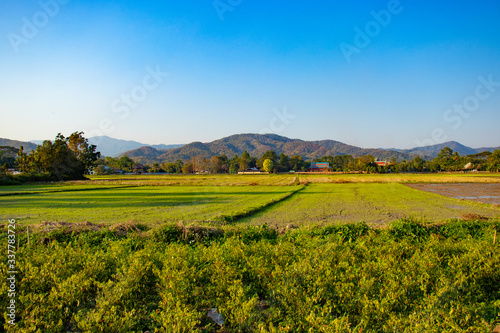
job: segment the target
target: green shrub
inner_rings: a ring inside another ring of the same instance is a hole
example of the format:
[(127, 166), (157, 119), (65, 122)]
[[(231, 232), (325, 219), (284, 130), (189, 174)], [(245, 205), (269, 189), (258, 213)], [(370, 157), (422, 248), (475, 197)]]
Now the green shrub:
[(278, 232), (274, 229), (270, 228), (265, 224), (261, 226), (249, 226), (245, 228), (239, 229), (236, 233), (242, 240), (246, 244), (253, 242), (264, 240), (271, 241), (273, 242), (277, 240), (278, 236)]
[(166, 224), (162, 226), (155, 229), (152, 235), (153, 240), (157, 242), (168, 243), (172, 243), (177, 242), (181, 239), (182, 235), (182, 231), (176, 225), (172, 224)]
[[(282, 235), (267, 226), (229, 229), (223, 234), (215, 229), (177, 225), (163, 225), (149, 234), (130, 233), (122, 237), (107, 229), (88, 233), (52, 233), (57, 241), (22, 243), (17, 254), (18, 266), (17, 325), (14, 329), (2, 319), (1, 325), (6, 331), (33, 332), (154, 332), (395, 332), (489, 332), (499, 323), (500, 301), (500, 247), (492, 243), (493, 231), (498, 223), (453, 221), (449, 224), (429, 228), (412, 220), (401, 220), (387, 228), (374, 233), (364, 224), (353, 224), (298, 230)], [(214, 307), (225, 318), (222, 328), (207, 315)], [(7, 274), (7, 266), (4, 260), (0, 265), (3, 279)], [(7, 293), (0, 293), (0, 303), (7, 304)], [(203, 242), (205, 232), (212, 241)], [(202, 235), (192, 243), (193, 235)], [(33, 239), (46, 236), (32, 235)]]
[(425, 226), (411, 218), (403, 218), (389, 224), (389, 233), (396, 239), (408, 239), (416, 242), (420, 242), (425, 240), (430, 234), (429, 229)]
[(359, 237), (367, 235), (370, 230), (369, 226), (364, 222), (356, 223), (338, 224), (327, 226), (322, 227), (312, 230), (312, 234), (318, 236), (337, 235), (340, 240), (345, 240), (349, 242), (355, 241)]

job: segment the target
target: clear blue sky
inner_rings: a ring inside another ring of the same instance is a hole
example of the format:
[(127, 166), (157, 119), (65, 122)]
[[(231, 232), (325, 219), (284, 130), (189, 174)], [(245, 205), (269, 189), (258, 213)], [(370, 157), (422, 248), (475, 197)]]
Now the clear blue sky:
[(53, 139), (59, 131), (66, 135), (81, 129), (88, 135), (99, 134), (153, 144), (167, 144), (211, 141), (231, 134), (273, 132), (280, 135), (308, 140), (331, 139), (363, 147), (388, 147), (407, 148), (419, 145), (454, 140), (473, 147), (500, 146), (500, 1), (415, 0), (387, 1), (274, 1), (253, 0), (115, 1), (44, 0), (38, 1), (2, 1), (0, 5), (0, 104), (1, 110), (0, 137), (22, 140)]

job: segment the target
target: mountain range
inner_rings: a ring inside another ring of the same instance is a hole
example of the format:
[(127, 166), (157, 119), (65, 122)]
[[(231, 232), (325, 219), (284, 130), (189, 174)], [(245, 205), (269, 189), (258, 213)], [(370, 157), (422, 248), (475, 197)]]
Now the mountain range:
[[(306, 159), (313, 159), (329, 155), (350, 155), (354, 156), (371, 155), (381, 160), (391, 160), (394, 156), (395, 160), (411, 159), (417, 155), (427, 159), (435, 158), (443, 147), (448, 147), (462, 155), (471, 155), (486, 151), (492, 152), (500, 147), (471, 148), (454, 141), (429, 146), (404, 149), (361, 148), (332, 140), (306, 141), (298, 139), (292, 139), (274, 134), (237, 134), (207, 143), (195, 142), (184, 145), (180, 144), (172, 145), (149, 145), (135, 141), (115, 139), (105, 136), (88, 138), (90, 143), (97, 145), (97, 149), (104, 156), (115, 157), (125, 155), (141, 163), (174, 162), (179, 159), (185, 161), (197, 156), (208, 158), (212, 156), (224, 154), (230, 158), (236, 155), (240, 155), (246, 150), (252, 156), (259, 157), (267, 151), (272, 150), (278, 154), (283, 153), (289, 156), (299, 155)], [(0, 138), (0, 146), (8, 146), (18, 148), (22, 145), (27, 152), (36, 149), (36, 144), (40, 144), (44, 141), (36, 141), (26, 142)]]
[(486, 151), (492, 152), (496, 150), (500, 149), (500, 147), (489, 147), (473, 148), (465, 146), (455, 141), (450, 141), (443, 143), (429, 146), (412, 148), (413, 149), (389, 149), (391, 150), (417, 155), (427, 158), (433, 158), (437, 157), (438, 153), (445, 147), (449, 147), (455, 152), (457, 152), (461, 155), (472, 155), (480, 153)]
[(298, 139), (293, 139), (273, 134), (237, 134), (207, 143), (195, 142), (172, 149), (156, 149), (152, 147), (143, 147), (122, 153), (141, 163), (168, 162), (174, 162), (179, 159), (184, 161), (196, 156), (208, 158), (215, 155), (225, 155), (230, 158), (236, 155), (241, 155), (245, 150), (252, 156), (259, 157), (267, 151), (272, 150), (278, 154), (283, 153), (288, 156), (299, 155), (306, 159), (314, 159), (329, 155), (351, 155), (355, 157), (366, 155), (371, 155), (381, 160), (389, 160), (393, 158), (399, 161), (411, 159), (418, 155), (424, 158), (430, 159), (435, 157), (443, 147), (449, 147), (461, 155), (470, 155), (485, 151), (492, 151), (499, 148), (484, 148), (474, 149), (453, 141), (431, 146), (408, 149), (383, 149), (361, 148), (332, 140), (306, 141)]
[[(116, 157), (127, 151), (136, 149), (142, 147), (148, 146), (159, 150), (163, 150), (168, 149), (177, 148), (182, 146), (182, 144), (164, 145), (166, 144), (150, 145), (130, 140), (124, 140), (112, 138), (108, 136), (97, 136), (88, 138), (90, 144), (93, 144), (97, 146), (97, 150), (104, 156)], [(32, 140), (29, 142), (37, 144), (42, 144), (44, 140)]]
[(98, 136), (89, 138), (89, 143), (94, 144), (98, 147), (97, 149), (104, 156), (116, 157), (127, 151), (136, 149), (147, 146), (157, 150), (165, 150), (170, 149), (177, 148), (182, 146), (182, 144), (176, 144), (168, 145), (164, 144), (150, 145), (142, 143), (136, 141), (115, 139), (107, 136)]
[(0, 146), (19, 148), (23, 145), (24, 152), (29, 152), (32, 150), (36, 149), (37, 145), (37, 144), (31, 142), (27, 142), (14, 140), (2, 138), (0, 138)]

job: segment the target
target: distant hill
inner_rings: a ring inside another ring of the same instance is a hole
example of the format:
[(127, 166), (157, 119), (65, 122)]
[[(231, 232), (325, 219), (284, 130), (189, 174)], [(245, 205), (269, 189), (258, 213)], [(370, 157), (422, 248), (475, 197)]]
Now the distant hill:
[[(178, 144), (168, 145), (164, 144), (150, 145), (130, 140), (124, 140), (112, 138), (108, 136), (96, 136), (88, 138), (89, 143), (93, 144), (97, 146), (97, 151), (101, 152), (102, 156), (116, 157), (127, 151), (134, 150), (143, 147), (147, 146), (152, 147), (159, 150), (162, 149), (168, 149), (177, 148), (182, 146), (182, 144)], [(38, 144), (42, 144), (44, 140), (31, 140), (32, 143)]]
[[(96, 145), (99, 152), (104, 156), (116, 157), (125, 152), (136, 149), (146, 146), (151, 146), (147, 144), (135, 141), (115, 139), (107, 136), (97, 136), (89, 138), (89, 142)], [(158, 149), (169, 149), (183, 146), (181, 144), (169, 145), (160, 144), (158, 145), (152, 145), (153, 148)]]
[(36, 149), (37, 145), (37, 144), (30, 142), (28, 142), (13, 140), (2, 138), (0, 138), (0, 146), (7, 146), (11, 147), (20, 148), (22, 145), (24, 149), (24, 152), (29, 152)]
[(434, 145), (403, 150), (398, 150), (401, 152), (418, 155), (424, 157), (431, 158), (435, 158), (441, 150), (445, 147), (449, 147), (455, 152), (457, 152), (461, 155), (471, 155), (483, 152), (484, 151), (488, 151), (492, 152), (496, 149), (500, 149), (499, 147), (493, 148), (495, 147), (476, 148), (478, 149), (471, 148), (463, 145), (458, 142), (454, 141), (450, 141), (443, 143)]
[(283, 153), (289, 156), (299, 155), (306, 159), (314, 159), (329, 155), (346, 155), (359, 156), (370, 154), (381, 160), (389, 160), (394, 157), (398, 160), (406, 159), (410, 159), (415, 156), (409, 153), (378, 149), (365, 149), (345, 144), (334, 140), (306, 141), (298, 139), (293, 139), (273, 134), (237, 134), (208, 143), (194, 142), (175, 149), (163, 149), (159, 150), (152, 147), (145, 147), (125, 152), (124, 154), (142, 163), (163, 162), (174, 162), (179, 159), (184, 160), (188, 160), (195, 156), (199, 156), (208, 158), (215, 155), (225, 155), (231, 158), (236, 155), (241, 155), (245, 149), (252, 156), (259, 157), (267, 151), (272, 150), (279, 154)]
[(18, 154), (19, 148), (17, 148), (10, 146), (0, 146), (0, 156), (4, 158), (16, 158), (17, 154)]
[(498, 147), (485, 147), (474, 149), (478, 152), (476, 153), (480, 153), (486, 151), (492, 152), (496, 150), (500, 150), (500, 146)]
[[(89, 142), (97, 145), (97, 149), (104, 156), (116, 157), (122, 155), (126, 155), (141, 163), (168, 162), (174, 162), (179, 159), (188, 160), (195, 156), (209, 157), (224, 154), (230, 158), (236, 155), (241, 155), (244, 150), (248, 151), (251, 156), (259, 157), (268, 150), (273, 150), (278, 154), (283, 153), (289, 156), (299, 155), (306, 159), (313, 159), (329, 155), (351, 155), (356, 157), (369, 154), (381, 160), (389, 160), (394, 157), (398, 161), (411, 159), (416, 155), (429, 159), (435, 158), (442, 148), (448, 147), (462, 155), (471, 155), (486, 151), (492, 152), (500, 147), (493, 147), (471, 148), (454, 141), (429, 146), (406, 149), (391, 149), (361, 148), (333, 140), (306, 141), (298, 139), (293, 139), (273, 134), (237, 134), (207, 143), (195, 142), (184, 145), (180, 144), (170, 145), (161, 144), (155, 145), (149, 145), (135, 141), (115, 139), (107, 136), (93, 137), (89, 138)], [(6, 146), (18, 148), (23, 145), (26, 152), (36, 149), (37, 144), (41, 144), (44, 140), (34, 140), (30, 142), (26, 142), (0, 138), (0, 146)]]

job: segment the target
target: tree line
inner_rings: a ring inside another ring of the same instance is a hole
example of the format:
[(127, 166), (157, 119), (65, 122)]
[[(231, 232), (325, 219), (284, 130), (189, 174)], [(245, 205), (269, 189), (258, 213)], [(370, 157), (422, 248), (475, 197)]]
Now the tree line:
[[(11, 157), (0, 155), (5, 163), (0, 165), (0, 175), (4, 180), (7, 176), (4, 171), (14, 163), (18, 170), (31, 180), (65, 180), (84, 179), (86, 174), (94, 173), (98, 174), (132, 172), (137, 163), (127, 156), (102, 158), (95, 145), (91, 145), (81, 132), (74, 132), (68, 138), (59, 133), (54, 141), (46, 140), (34, 150), (27, 155), (24, 151), (22, 146), (19, 150), (14, 162)], [(313, 162), (329, 162), (329, 167), (320, 171), (331, 172), (366, 172), (370, 173), (409, 172), (472, 171), (472, 170), (483, 171), (500, 172), (500, 150), (496, 150), (492, 153), (487, 151), (478, 154), (463, 156), (446, 146), (433, 160), (426, 160), (419, 156), (407, 161), (398, 161), (394, 158), (386, 163), (379, 163), (373, 155), (354, 157), (350, 155), (326, 156), (314, 160)], [(245, 150), (240, 156), (236, 155), (229, 159), (226, 155), (213, 156), (209, 158), (197, 156), (184, 161), (156, 163), (144, 166), (148, 172), (177, 174), (208, 173), (214, 174), (235, 173), (242, 171), (257, 170), (273, 173), (294, 172), (304, 172), (309, 170), (311, 162), (305, 160), (299, 155), (289, 156), (283, 153), (279, 154), (271, 150), (258, 157), (252, 156)]]
[[(437, 172), (470, 171), (474, 170), (500, 172), (500, 150), (496, 150), (492, 153), (488, 151), (473, 155), (462, 156), (448, 147), (444, 147), (434, 159), (426, 160), (417, 155), (413, 159), (398, 161), (394, 158), (383, 165), (377, 164), (377, 159), (371, 155), (356, 157), (349, 155), (326, 156), (313, 160), (313, 162), (329, 162), (329, 167), (320, 171), (331, 172), (357, 172), (380, 173), (393, 172), (397, 173), (404, 172)], [(236, 155), (230, 159), (225, 155), (220, 155), (209, 158), (197, 156), (184, 161), (180, 160), (173, 162), (154, 163), (150, 165), (144, 165), (149, 172), (158, 173), (189, 174), (196, 173), (209, 173), (214, 174), (235, 173), (252, 169), (274, 173), (280, 173), (293, 171), (298, 172), (307, 172), (312, 163), (305, 160), (299, 155), (288, 156), (282, 153), (278, 155), (275, 151), (267, 151), (259, 158), (252, 156), (245, 150), (241, 156)], [(116, 158), (107, 157), (98, 161), (97, 173), (115, 173), (119, 170), (126, 172), (131, 172), (135, 162), (127, 156)]]
[[(289, 172), (290, 170), (301, 171), (307, 171), (311, 163), (303, 160), (301, 156), (297, 155), (290, 157), (284, 154), (277, 155), (275, 151), (269, 151), (265, 153), (259, 158), (253, 157), (245, 150), (241, 156), (236, 155), (230, 159), (225, 155), (219, 155), (208, 158), (197, 156), (184, 161), (180, 160), (174, 162), (154, 163), (150, 165), (144, 165), (150, 172), (159, 173), (163, 172), (170, 173), (210, 173), (214, 174), (233, 173), (250, 169), (256, 169), (275, 173), (282, 172)], [(131, 172), (134, 165), (134, 161), (126, 156), (114, 158), (108, 157), (97, 161), (98, 166), (95, 171), (98, 173), (115, 173), (118, 171)]]

